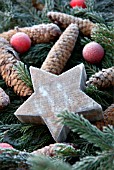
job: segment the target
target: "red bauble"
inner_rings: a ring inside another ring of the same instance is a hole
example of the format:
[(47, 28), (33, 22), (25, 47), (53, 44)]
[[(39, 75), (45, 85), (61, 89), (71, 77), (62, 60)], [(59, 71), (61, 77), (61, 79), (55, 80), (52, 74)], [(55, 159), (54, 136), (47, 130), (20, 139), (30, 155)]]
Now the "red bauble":
[[(14, 149), (10, 144), (6, 143), (0, 143), (0, 148), (5, 149)], [(0, 155), (2, 152), (4, 151), (0, 151)]]
[(70, 5), (72, 8), (77, 7), (75, 6), (79, 7), (86, 8), (85, 1), (86, 0), (71, 0)]
[(28, 35), (22, 32), (19, 32), (15, 34), (11, 37), (10, 42), (10, 43), (15, 50), (20, 53), (24, 53), (24, 52), (28, 51), (31, 46), (31, 41)]
[(102, 59), (104, 55), (104, 51), (103, 47), (99, 44), (95, 42), (91, 42), (87, 44), (86, 44), (84, 48), (83, 49), (83, 53), (82, 51), (84, 59), (88, 62), (92, 64), (96, 64), (100, 62), (101, 62)]

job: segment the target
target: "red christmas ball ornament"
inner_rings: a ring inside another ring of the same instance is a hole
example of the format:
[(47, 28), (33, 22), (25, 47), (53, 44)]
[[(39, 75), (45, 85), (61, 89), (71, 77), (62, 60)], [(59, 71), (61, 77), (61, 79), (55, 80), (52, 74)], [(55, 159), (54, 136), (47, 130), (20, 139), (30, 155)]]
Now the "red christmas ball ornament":
[(77, 7), (87, 8), (86, 7), (85, 0), (71, 0), (70, 5), (72, 8)]
[[(5, 149), (14, 149), (10, 144), (6, 143), (0, 143), (0, 148)], [(2, 152), (4, 151), (0, 151), (0, 155)]]
[(10, 40), (10, 43), (13, 48), (18, 52), (20, 53), (24, 53), (24, 52), (28, 51), (31, 46), (31, 41), (28, 35), (22, 32), (18, 32), (12, 36)]
[(90, 63), (92, 64), (96, 64), (100, 62), (101, 62), (101, 61), (104, 56), (104, 50), (102, 46), (96, 42), (91, 42), (87, 44), (86, 44), (83, 49), (82, 53), (85, 60)]

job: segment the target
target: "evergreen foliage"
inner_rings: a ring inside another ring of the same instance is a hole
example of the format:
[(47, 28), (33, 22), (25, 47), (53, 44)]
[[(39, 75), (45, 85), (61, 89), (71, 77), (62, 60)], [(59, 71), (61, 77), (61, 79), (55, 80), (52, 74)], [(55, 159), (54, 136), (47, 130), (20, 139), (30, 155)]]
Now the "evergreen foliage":
[(26, 84), (26, 85), (32, 89), (33, 89), (32, 83), (29, 71), (28, 71), (27, 67), (24, 63), (20, 62), (18, 65), (14, 66), (14, 70), (15, 68), (19, 76), (19, 79), (20, 77), (22, 81), (23, 80)]
[(79, 170), (77, 169), (84, 170), (104, 170), (102, 169), (111, 170), (114, 166), (114, 130), (113, 126), (105, 127), (104, 126), (103, 132), (101, 131), (90, 123), (90, 122), (81, 115), (81, 116), (77, 114), (73, 113), (70, 113), (67, 111), (62, 112), (59, 116), (64, 124), (68, 126), (72, 131), (77, 132), (80, 136), (82, 138), (86, 139), (88, 142), (93, 144), (101, 149), (101, 152), (97, 153), (97, 155), (95, 156), (87, 156), (80, 160), (80, 162), (75, 163), (73, 166), (73, 170)]
[(53, 159), (46, 157), (38, 155), (39, 156), (36, 156), (31, 158), (30, 157), (28, 161), (30, 161), (31, 165), (31, 170), (49, 170), (47, 169), (52, 170), (70, 170), (71, 168), (71, 166), (65, 163), (61, 160), (57, 159)]
[[(46, 126), (40, 126), (28, 124), (21, 124), (18, 120), (14, 115), (14, 113), (17, 109), (27, 98), (17, 96), (11, 88), (7, 87), (1, 76), (0, 79), (0, 85), (10, 97), (10, 105), (3, 110), (0, 110), (0, 142), (6, 142), (10, 144), (21, 151), (26, 150), (25, 154), (20, 154), (18, 150), (13, 151), (9, 151), (6, 153), (0, 154), (0, 166), (1, 170), (5, 170), (6, 168), (10, 170), (14, 170), (20, 167), (24, 170), (28, 169), (28, 165), (31, 165), (31, 170), (51, 169), (56, 170), (62, 169), (75, 170), (79, 169), (80, 170), (112, 170), (112, 167), (114, 167), (114, 129), (111, 127), (105, 128), (102, 132), (81, 116), (75, 115), (73, 113), (63, 112), (60, 116), (65, 124), (70, 127), (73, 132), (70, 132), (66, 141), (66, 142), (75, 144), (78, 151), (78, 157), (68, 150), (62, 150), (57, 151), (58, 157), (53, 159), (47, 158), (42, 156), (30, 157), (27, 163), (28, 153), (26, 153), (50, 144), (54, 142)], [(88, 79), (92, 74), (94, 74), (103, 68), (108, 68), (113, 66), (114, 46), (114, 17), (113, 13), (114, 7), (114, 0), (86, 0), (87, 9), (86, 7), (85, 9), (76, 7), (75, 9), (70, 8), (69, 4), (70, 0), (41, 0), (42, 3), (45, 4), (43, 11), (39, 11), (33, 7), (32, 0), (8, 0), (6, 1), (0, 0), (0, 33), (13, 29), (17, 26), (22, 27), (31, 26), (43, 23), (49, 23), (50, 21), (47, 17), (47, 11), (57, 11), (69, 14), (78, 17), (85, 18), (89, 19), (95, 23), (97, 23), (97, 28), (92, 32), (92, 36), (87, 38), (80, 34), (79, 36), (72, 54), (63, 71), (66, 71), (80, 63), (84, 63)], [(19, 66), (15, 67), (18, 71), (19, 75), (26, 84), (32, 88), (32, 84), (29, 72), (29, 67), (32, 66), (40, 68), (48, 53), (52, 47), (54, 43), (50, 43), (46, 44), (37, 44), (31, 47), (29, 51), (22, 55), (19, 56), (22, 62)], [(105, 56), (101, 64), (93, 65), (88, 63), (84, 60), (81, 52), (85, 44), (92, 41), (95, 41), (101, 44), (105, 51)], [(102, 106), (104, 110), (113, 103), (113, 89), (109, 88), (104, 91), (98, 90), (95, 86), (90, 86), (85, 88), (85, 93), (92, 98)], [(71, 166), (64, 162), (67, 161), (75, 165)], [(75, 158), (69, 161), (67, 155)], [(21, 167), (20, 162), (24, 162), (23, 168)], [(81, 162), (74, 163), (78, 160)], [(59, 159), (63, 157), (63, 161)]]
[(11, 149), (3, 150), (5, 149), (0, 149), (0, 170), (7, 170), (5, 169), (10, 170), (20, 170), (18, 169), (23, 170), (29, 170), (29, 165), (27, 161), (27, 159), (30, 155), (29, 153), (23, 152), (19, 152), (19, 151), (14, 149), (12, 150), (13, 149), (9, 150)]
[(28, 151), (29, 152), (34, 151), (32, 150), (37, 149), (50, 144), (50, 142), (54, 142), (46, 126), (35, 125), (25, 124), (10, 124), (12, 125), (4, 124), (6, 125), (1, 124), (0, 127), (0, 142), (3, 142), (11, 144), (15, 148), (23, 151), (24, 150)]
[[(22, 163), (22, 166), (25, 162), (27, 167), (29, 164), (29, 166), (31, 170), (43, 170), (48, 169), (57, 170), (61, 169), (76, 170), (80, 169), (81, 170), (89, 170), (87, 169), (94, 170), (104, 170), (102, 169), (111, 170), (114, 166), (114, 129), (112, 126), (106, 127), (104, 127), (103, 132), (102, 132), (94, 126), (86, 119), (81, 115), (70, 113), (67, 111), (62, 112), (64, 113), (59, 114), (59, 117), (63, 123), (69, 127), (72, 131), (77, 132), (80, 136), (80, 138), (82, 138), (86, 139), (88, 143), (92, 143), (99, 148), (99, 153), (97, 149), (96, 154), (97, 155), (91, 155), (81, 158), (80, 156), (80, 161), (75, 163), (71, 166), (70, 165), (65, 163), (61, 156), (63, 155), (63, 159), (65, 155), (69, 155), (69, 150), (72, 156), (74, 156), (74, 153), (78, 154), (71, 149), (73, 148), (65, 147), (64, 146), (60, 147), (60, 150), (55, 150), (56, 153), (57, 151), (58, 157), (52, 158), (50, 158), (38, 155), (37, 156), (33, 156), (25, 152), (25, 153), (14, 150), (15, 151), (11, 150), (9, 154), (9, 151), (5, 150), (0, 156), (0, 164), (3, 168), (8, 166), (7, 165), (8, 161), (11, 161), (12, 168), (16, 164), (20, 162), (21, 159)], [(5, 165), (1, 165), (3, 160), (5, 161)], [(22, 155), (25, 155), (24, 158)], [(61, 155), (59, 158), (59, 154)], [(9, 155), (7, 158), (8, 153)], [(15, 160), (14, 158), (15, 155)], [(13, 158), (12, 160), (10, 159)], [(21, 157), (20, 156), (21, 153)]]

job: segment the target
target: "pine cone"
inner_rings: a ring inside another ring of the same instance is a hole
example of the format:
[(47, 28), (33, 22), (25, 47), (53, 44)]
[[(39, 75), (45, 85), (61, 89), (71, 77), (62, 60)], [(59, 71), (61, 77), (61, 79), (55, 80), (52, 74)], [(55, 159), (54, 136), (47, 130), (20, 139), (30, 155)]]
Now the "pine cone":
[(90, 77), (88, 81), (86, 82), (87, 86), (92, 85), (96, 86), (98, 88), (106, 88), (110, 86), (114, 86), (114, 67), (113, 67), (106, 69), (102, 69), (102, 71), (100, 71), (97, 73), (96, 73)]
[(20, 63), (19, 58), (17, 54), (10, 45), (4, 38), (0, 38), (0, 74), (1, 74), (3, 79), (4, 79), (6, 83), (9, 87), (13, 87), (14, 91), (21, 96), (25, 96), (30, 95), (32, 94), (32, 90), (20, 79), (17, 72), (14, 68), (14, 66), (18, 65)]
[(32, 152), (31, 154), (36, 154), (34, 155), (41, 154), (47, 156), (53, 157), (57, 155), (57, 157), (59, 153), (61, 156), (63, 152), (64, 156), (66, 154), (69, 152), (69, 155), (74, 155), (78, 153), (76, 153), (77, 147), (73, 146), (74, 144), (73, 145), (71, 144), (65, 143), (67, 144), (63, 143), (56, 143), (54, 144), (50, 144), (49, 146), (45, 146), (45, 147)]
[(9, 97), (4, 91), (1, 87), (0, 89), (0, 111), (2, 109), (10, 103), (10, 101)]
[(95, 24), (88, 19), (84, 19), (72, 16), (73, 15), (64, 14), (66, 13), (54, 12), (48, 12), (47, 16), (51, 19), (50, 20), (58, 25), (62, 28), (68, 28), (66, 27), (72, 23), (77, 24), (79, 28), (80, 31), (86, 36), (90, 36), (91, 32), (93, 27), (95, 27)]
[(104, 112), (104, 116), (105, 124), (109, 124), (114, 126), (114, 104), (111, 105), (111, 106), (107, 108)]
[(30, 37), (32, 44), (43, 43), (47, 43), (51, 41), (54, 41), (60, 36), (61, 32), (58, 26), (54, 24), (50, 23), (52, 24), (45, 24), (35, 25), (31, 27), (17, 28), (13, 29), (15, 30), (10, 30), (7, 32), (2, 32), (4, 33), (0, 34), (0, 37), (4, 38), (8, 41), (10, 41), (11, 37), (16, 33), (19, 32), (23, 32), (25, 33)]
[(71, 55), (73, 49), (79, 33), (78, 28), (76, 24), (72, 24), (68, 26), (59, 39), (52, 48), (49, 53), (47, 57), (41, 67), (41, 69), (45, 70), (54, 74), (55, 74), (59, 75), (63, 69), (66, 63)]
[(103, 130), (103, 126), (113, 125), (114, 127), (114, 104), (111, 105), (111, 106), (107, 108), (104, 112), (104, 119), (100, 121), (95, 122), (95, 124), (94, 125), (98, 127), (96, 128), (100, 128), (98, 129)]
[(50, 146), (46, 146), (42, 148), (32, 152), (32, 154), (37, 155), (38, 154), (42, 154), (43, 155), (52, 157), (55, 156), (55, 152), (54, 148), (56, 147), (57, 143), (53, 144), (48, 145)]

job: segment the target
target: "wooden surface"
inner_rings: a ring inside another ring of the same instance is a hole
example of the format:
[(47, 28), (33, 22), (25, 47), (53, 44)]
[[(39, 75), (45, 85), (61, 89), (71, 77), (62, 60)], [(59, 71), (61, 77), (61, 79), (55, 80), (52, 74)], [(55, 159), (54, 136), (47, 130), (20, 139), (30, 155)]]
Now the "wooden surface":
[(82, 114), (88, 119), (92, 121), (94, 121), (102, 119), (102, 110), (101, 106), (88, 96), (82, 91), (85, 87), (86, 76), (85, 69), (83, 64), (81, 64), (77, 66), (58, 76), (45, 71), (34, 67), (30, 67), (30, 70), (34, 89), (34, 93), (21, 105), (15, 113), (15, 114), (20, 121), (23, 122), (29, 123), (46, 124), (50, 131), (54, 139), (58, 142), (63, 141), (66, 139), (68, 131), (69, 131), (68, 128), (61, 124), (57, 116), (59, 113), (65, 110), (77, 113)]

